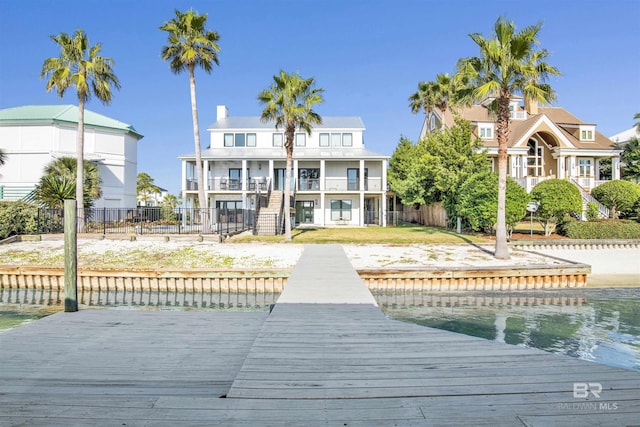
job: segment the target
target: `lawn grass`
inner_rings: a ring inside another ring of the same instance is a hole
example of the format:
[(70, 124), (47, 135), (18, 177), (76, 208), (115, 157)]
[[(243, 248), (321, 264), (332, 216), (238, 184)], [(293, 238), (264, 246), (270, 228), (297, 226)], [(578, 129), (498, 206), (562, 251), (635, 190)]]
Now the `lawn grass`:
[[(396, 227), (372, 227), (350, 228), (315, 228), (293, 229), (292, 234), (292, 243), (324, 243), (357, 244), (375, 243), (384, 244), (433, 244), (476, 243), (485, 243), (489, 241), (486, 237), (479, 235), (458, 234), (445, 229), (408, 224), (404, 224)], [(240, 235), (230, 238), (227, 242), (247, 243), (251, 242), (274, 243), (284, 242), (284, 236), (263, 236)]]

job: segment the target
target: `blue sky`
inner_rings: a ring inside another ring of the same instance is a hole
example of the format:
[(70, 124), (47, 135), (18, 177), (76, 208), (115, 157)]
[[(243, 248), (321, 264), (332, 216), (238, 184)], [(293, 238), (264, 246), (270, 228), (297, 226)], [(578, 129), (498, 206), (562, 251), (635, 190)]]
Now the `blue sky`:
[(457, 59), (478, 54), (468, 34), (476, 31), (489, 36), (497, 16), (505, 16), (520, 28), (543, 20), (540, 43), (552, 53), (549, 61), (564, 74), (550, 81), (559, 96), (554, 104), (565, 108), (587, 123), (595, 123), (606, 137), (632, 127), (634, 114), (640, 111), (640, 34), (637, 23), (640, 12), (640, 0), (523, 1), (337, 0), (222, 0), (216, 1), (100, 0), (70, 1), (0, 0), (0, 108), (37, 104), (74, 104), (77, 100), (71, 91), (62, 100), (55, 92), (45, 93), (45, 83), (39, 76), (44, 59), (60, 53), (48, 36), (84, 28), (92, 45), (101, 41), (104, 55), (115, 59), (115, 71), (123, 86), (108, 107), (93, 98), (86, 108), (130, 124), (145, 136), (138, 145), (138, 170), (149, 173), (158, 185), (177, 195), (180, 188), (180, 162), (176, 156), (194, 152), (187, 74), (173, 75), (159, 54), (166, 41), (166, 35), (157, 28), (174, 15), (174, 9), (185, 10), (190, 8), (209, 15), (208, 28), (220, 32), (220, 64), (210, 75), (198, 70), (196, 77), (199, 115), (203, 148), (209, 144), (206, 127), (214, 121), (216, 105), (225, 104), (233, 116), (258, 116), (262, 110), (255, 97), (280, 69), (315, 78), (319, 87), (325, 88), (325, 102), (316, 109), (322, 115), (353, 115), (362, 117), (366, 127), (365, 142), (368, 149), (391, 155), (401, 135), (416, 140), (423, 118), (410, 112), (407, 99), (420, 81), (433, 80), (437, 73), (453, 72)]

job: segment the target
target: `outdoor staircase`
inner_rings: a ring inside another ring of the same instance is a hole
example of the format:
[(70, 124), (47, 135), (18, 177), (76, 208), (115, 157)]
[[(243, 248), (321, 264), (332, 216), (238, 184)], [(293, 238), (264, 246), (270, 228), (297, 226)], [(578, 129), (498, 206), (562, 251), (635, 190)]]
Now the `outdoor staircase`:
[(279, 222), (279, 218), (282, 211), (283, 195), (283, 191), (279, 190), (271, 191), (267, 206), (260, 209), (257, 220), (256, 230), (258, 235), (276, 235)]
[(599, 202), (592, 196), (591, 196), (587, 190), (578, 184), (575, 180), (572, 179), (569, 181), (579, 188), (582, 198), (582, 212), (581, 216), (582, 220), (587, 220), (587, 207), (589, 203), (595, 203), (598, 207), (598, 218), (609, 218), (610, 213), (608, 208), (603, 205)]

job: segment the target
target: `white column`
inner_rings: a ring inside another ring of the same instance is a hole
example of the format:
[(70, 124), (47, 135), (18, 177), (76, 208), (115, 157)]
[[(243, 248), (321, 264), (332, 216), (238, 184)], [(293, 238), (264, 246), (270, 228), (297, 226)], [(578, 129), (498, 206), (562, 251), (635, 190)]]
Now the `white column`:
[(514, 155), (509, 155), (509, 165), (510, 165), (508, 173), (511, 178), (517, 178), (517, 160), (518, 156)]
[(612, 157), (612, 180), (619, 180), (620, 178), (620, 158), (621, 157), (617, 156), (616, 157)]
[(294, 159), (293, 162), (293, 176), (294, 188), (297, 189), (299, 188), (299, 185), (297, 181), (298, 173), (298, 162), (300, 162), (296, 159)]
[(185, 197), (185, 193), (187, 185), (186, 183), (187, 177), (187, 162), (186, 160), (182, 160), (182, 179), (181, 188), (183, 196), (183, 206), (185, 206), (184, 201)]
[(565, 177), (565, 157), (560, 155), (557, 159), (557, 178), (560, 179), (564, 179)]
[(567, 178), (572, 178), (577, 175), (576, 174), (576, 156), (572, 156), (568, 157), (568, 162), (569, 160), (567, 171)]
[(386, 228), (387, 222), (387, 192), (386, 194), (387, 188), (387, 161), (383, 159), (382, 164), (382, 173), (381, 192), (382, 196), (381, 203), (381, 225)]
[(325, 226), (326, 224), (325, 202), (325, 196), (324, 192), (321, 192), (320, 197), (320, 209), (321, 213), (320, 220), (321, 226)]
[(365, 163), (363, 159), (362, 158), (359, 162), (359, 191), (362, 192), (365, 190), (365, 175), (364, 171), (365, 169), (364, 165)]
[(268, 162), (268, 176), (270, 183), (270, 189), (274, 189), (274, 162), (271, 158)]
[(321, 158), (320, 165), (320, 191), (324, 192), (325, 190), (326, 174), (325, 170), (326, 170), (325, 164), (325, 160)]
[(595, 160), (595, 181), (600, 180), (600, 159), (598, 158), (596, 159)]
[(359, 214), (359, 226), (364, 226), (365, 224), (365, 206), (364, 199), (365, 201), (364, 192), (360, 190), (359, 196), (360, 194), (359, 201), (360, 205)]
[[(244, 159), (241, 162), (241, 190), (246, 193), (247, 187), (247, 182), (248, 178), (247, 169), (247, 161), (248, 160)], [(246, 194), (243, 194), (243, 202), (246, 197)]]

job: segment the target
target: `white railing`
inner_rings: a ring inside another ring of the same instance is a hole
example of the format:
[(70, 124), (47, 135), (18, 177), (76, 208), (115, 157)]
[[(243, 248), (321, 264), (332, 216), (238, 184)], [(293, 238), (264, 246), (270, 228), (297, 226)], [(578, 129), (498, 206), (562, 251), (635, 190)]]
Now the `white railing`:
[(528, 192), (532, 192), (530, 191), (539, 183), (548, 179), (550, 179), (550, 177), (531, 177), (527, 176), (529, 177), (517, 178), (513, 178), (516, 182)]
[[(325, 191), (360, 191), (360, 179), (333, 178), (325, 178)], [(382, 191), (382, 182), (381, 178), (367, 178), (364, 182), (364, 191)]]
[(598, 206), (599, 214), (599, 218), (609, 218), (610, 213), (608, 208), (603, 205), (593, 197), (586, 191), (585, 187), (580, 184), (580, 180), (589, 179), (591, 178), (577, 178), (573, 177), (575, 178), (571, 178), (570, 182), (577, 186), (581, 193), (583, 201), (583, 208), (582, 219), (586, 221), (586, 208), (588, 203), (594, 203)]

